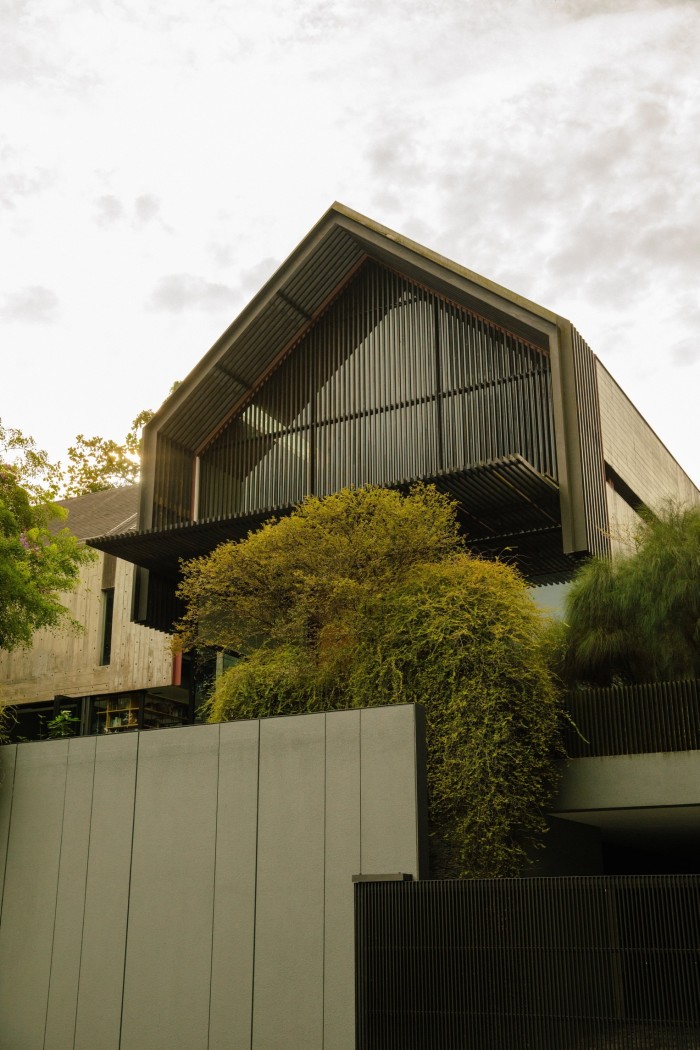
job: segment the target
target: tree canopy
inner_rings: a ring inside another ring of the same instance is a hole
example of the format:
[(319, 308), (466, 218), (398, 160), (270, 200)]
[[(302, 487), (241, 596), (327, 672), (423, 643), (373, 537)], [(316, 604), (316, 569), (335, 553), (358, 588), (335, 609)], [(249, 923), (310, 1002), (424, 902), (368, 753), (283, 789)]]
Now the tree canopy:
[(616, 683), (638, 683), (686, 678), (700, 678), (700, 507), (683, 508), (670, 504), (655, 514), (646, 511), (630, 540), (630, 553), (615, 560), (592, 559), (581, 568), (568, 594), (562, 636), (564, 677), (570, 682), (605, 686)]
[[(65, 461), (51, 462), (46, 451), (38, 446), (35, 440), (18, 429), (7, 426), (0, 419), (0, 464), (4, 461), (11, 465), (18, 483), (26, 489), (32, 502), (69, 498), (138, 482), (140, 470), (140, 450), (142, 429), (155, 414), (151, 409), (144, 409), (137, 415), (123, 441), (97, 436), (87, 437), (80, 432), (68, 449)], [(173, 393), (180, 384), (178, 380), (171, 385), (169, 394)]]
[(543, 652), (543, 622), (520, 576), (507, 565), (470, 557), (459, 536), (453, 503), (430, 487), (418, 487), (408, 496), (377, 488), (343, 491), (323, 499), (309, 498), (289, 517), (269, 523), (242, 542), (222, 544), (210, 557), (186, 563), (180, 592), (188, 609), (179, 627), (185, 648), (208, 646), (238, 652), (242, 658), (219, 678), (208, 709), (212, 721), (419, 701), (426, 709), (430, 830), (433, 874), (444, 877), (511, 875), (522, 870), (526, 854), (544, 830), (543, 811), (557, 783), (554, 758), (558, 753), (559, 701)]
[(76, 585), (81, 565), (95, 556), (66, 529), (50, 530), (50, 524), (63, 519), (65, 512), (47, 501), (33, 502), (27, 490), (19, 484), (15, 470), (0, 463), (0, 650), (8, 650), (30, 643), (33, 633), (40, 628), (73, 623), (61, 600), (61, 594)]
[(140, 469), (140, 438), (143, 427), (153, 416), (152, 410), (143, 410), (134, 420), (123, 442), (98, 436), (88, 437), (79, 433), (67, 451), (65, 462), (52, 462), (45, 451), (38, 447), (34, 439), (23, 434), (21, 430), (4, 426), (0, 419), (0, 461), (7, 460), (15, 472), (17, 481), (24, 487), (33, 501), (69, 498), (124, 485), (134, 484), (138, 481)]

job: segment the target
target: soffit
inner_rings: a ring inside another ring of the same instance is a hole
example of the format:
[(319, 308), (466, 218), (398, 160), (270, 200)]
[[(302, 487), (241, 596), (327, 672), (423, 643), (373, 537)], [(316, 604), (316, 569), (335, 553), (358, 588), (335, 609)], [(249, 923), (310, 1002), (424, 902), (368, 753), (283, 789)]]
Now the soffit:
[[(541, 474), (518, 454), (449, 473), (442, 473), (416, 480), (431, 484), (457, 501), (457, 515), (468, 545), (490, 557), (505, 557), (519, 565), (526, 574), (536, 565), (538, 575), (554, 576), (571, 568), (571, 562), (561, 552), (558, 486), (552, 479)], [(267, 508), (257, 514), (183, 524), (162, 530), (101, 536), (90, 540), (90, 545), (174, 580), (178, 577), (180, 561), (208, 554), (222, 542), (242, 539), (272, 517), (291, 513), (293, 506)], [(396, 486), (401, 490), (408, 490), (413, 482)]]

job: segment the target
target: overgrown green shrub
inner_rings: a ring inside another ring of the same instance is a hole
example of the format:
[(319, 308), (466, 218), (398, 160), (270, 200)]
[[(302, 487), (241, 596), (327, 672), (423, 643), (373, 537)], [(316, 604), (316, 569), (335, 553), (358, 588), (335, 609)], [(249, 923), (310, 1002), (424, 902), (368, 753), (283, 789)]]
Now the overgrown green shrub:
[(236, 544), (229, 544), (187, 567), (181, 592), (190, 605), (182, 627), (184, 644), (214, 644), (241, 652), (244, 658), (220, 678), (210, 704), (211, 721), (414, 702), (424, 705), (427, 725), (429, 811), (432, 873), (437, 877), (514, 875), (523, 870), (527, 854), (545, 831), (543, 812), (555, 789), (560, 715), (558, 696), (544, 655), (544, 624), (519, 575), (505, 564), (477, 560), (463, 550), (451, 501), (430, 489), (420, 488), (407, 497), (380, 489), (346, 490), (327, 500), (308, 500), (291, 516)]
[(615, 560), (592, 559), (579, 570), (567, 598), (564, 624), (560, 630), (562, 676), (571, 684), (579, 683), (606, 686), (615, 683), (638, 683), (700, 677), (700, 507), (680, 508), (670, 503), (655, 515), (646, 511), (631, 539), (628, 554)]

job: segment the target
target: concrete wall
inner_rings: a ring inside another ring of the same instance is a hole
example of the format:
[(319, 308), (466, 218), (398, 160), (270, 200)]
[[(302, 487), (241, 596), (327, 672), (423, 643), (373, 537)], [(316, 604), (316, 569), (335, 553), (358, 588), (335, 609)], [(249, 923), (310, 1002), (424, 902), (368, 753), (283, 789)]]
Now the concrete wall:
[(96, 560), (82, 567), (78, 587), (62, 597), (63, 604), (84, 629), (81, 633), (62, 630), (37, 631), (29, 648), (0, 653), (0, 700), (8, 704), (48, 700), (59, 694), (74, 697), (170, 685), (172, 678), (172, 653), (170, 636), (131, 622), (131, 600), (135, 566), (122, 560), (117, 561), (116, 568), (111, 660), (108, 665), (100, 665), (103, 609), (102, 587), (102, 568), (104, 555), (100, 554)]
[[(642, 501), (653, 509), (657, 508), (660, 502), (669, 498), (690, 504), (700, 502), (698, 489), (601, 363), (596, 361), (604, 459)], [(620, 516), (620, 509), (614, 505), (610, 509), (611, 520), (616, 521)]]
[(175, 1050), (350, 1050), (354, 1047), (353, 874), (403, 871), (419, 875), (422, 795), (417, 757), (422, 751), (422, 711), (406, 706), (16, 745), (0, 748), (3, 781), (0, 791), (0, 1050)]
[(556, 802), (552, 809), (557, 815), (587, 811), (624, 810), (645, 808), (700, 807), (700, 751), (686, 751), (577, 758), (567, 762)]

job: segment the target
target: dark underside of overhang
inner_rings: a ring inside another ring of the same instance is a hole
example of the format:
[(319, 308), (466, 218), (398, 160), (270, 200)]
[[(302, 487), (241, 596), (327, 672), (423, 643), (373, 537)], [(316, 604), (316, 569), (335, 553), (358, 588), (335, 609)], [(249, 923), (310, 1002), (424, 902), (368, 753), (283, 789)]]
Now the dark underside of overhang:
[[(518, 566), (527, 577), (537, 583), (562, 579), (571, 572), (573, 562), (562, 552), (559, 490), (555, 481), (541, 474), (520, 456), (511, 456), (500, 460), (420, 479), (457, 500), (459, 522), (470, 548), (485, 556), (502, 558)], [(138, 565), (164, 580), (177, 581), (180, 561), (206, 555), (223, 542), (242, 539), (272, 517), (287, 515), (293, 507), (265, 508), (256, 514), (181, 524), (159, 531), (132, 532), (98, 537), (89, 541), (91, 546)], [(407, 492), (415, 480), (391, 486)]]

